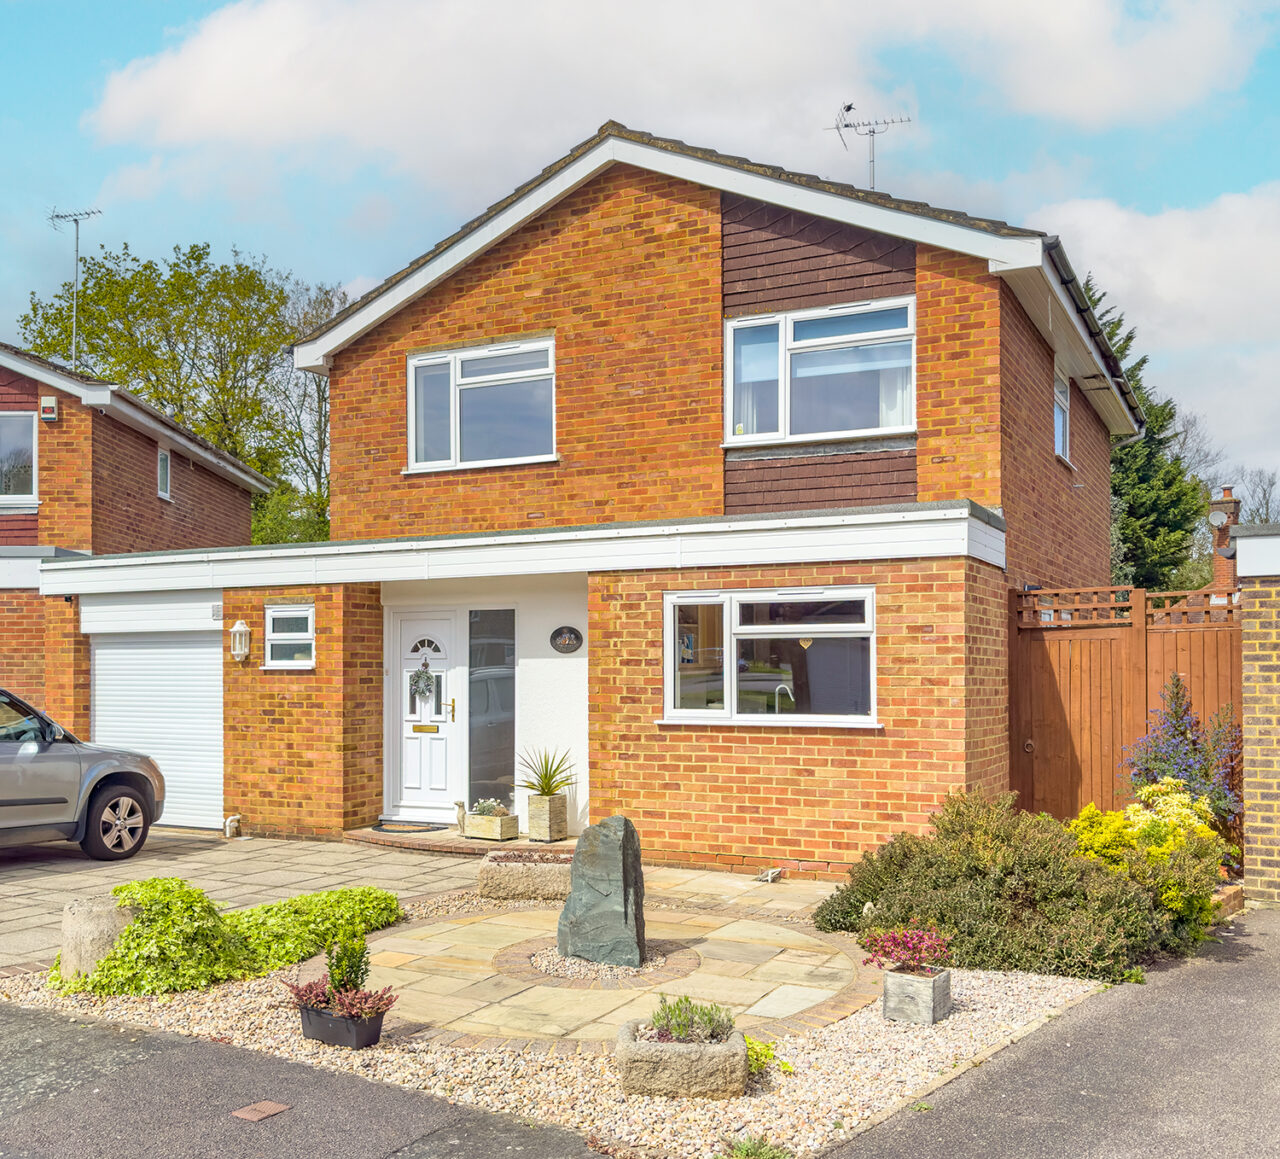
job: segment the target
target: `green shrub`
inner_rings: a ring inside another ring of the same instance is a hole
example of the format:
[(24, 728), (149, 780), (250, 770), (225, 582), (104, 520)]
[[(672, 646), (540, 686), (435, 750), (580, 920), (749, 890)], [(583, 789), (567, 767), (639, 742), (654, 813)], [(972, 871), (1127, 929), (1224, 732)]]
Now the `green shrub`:
[(322, 951), (338, 938), (353, 934), (360, 935), (393, 924), (403, 916), (397, 898), (391, 892), (371, 887), (354, 887), (303, 895), (226, 914), (226, 918), (245, 940), (263, 972), (304, 960)]
[(768, 1070), (770, 1065), (776, 1065), (781, 1072), (790, 1074), (794, 1072), (794, 1066), (785, 1060), (776, 1058), (775, 1044), (756, 1039), (748, 1035), (744, 1035), (748, 1053), (748, 1068), (750, 1074), (761, 1074)]
[(708, 1042), (721, 1041), (729, 1037), (734, 1028), (734, 1017), (728, 1009), (719, 1005), (695, 1003), (687, 996), (681, 996), (671, 1002), (664, 993), (650, 1021), (654, 1029), (669, 1036), (671, 1040), (682, 1042)]
[(793, 1159), (792, 1152), (769, 1141), (766, 1136), (753, 1136), (733, 1141), (727, 1154), (730, 1159)]
[(958, 794), (949, 797), (933, 820), (933, 836), (898, 835), (851, 867), (849, 881), (818, 907), (814, 918), (819, 929), (861, 932), (876, 928), (932, 925), (951, 935), (951, 962), (957, 967), (1038, 972), (1119, 981), (1134, 961), (1150, 953), (1156, 945), (1160, 926), (1149, 894), (1136, 883), (1079, 854), (1075, 837), (1051, 817), (1015, 811), (1012, 794), (996, 798)]
[(164, 993), (204, 988), (230, 980), (257, 976), (310, 957), (343, 936), (362, 939), (365, 933), (391, 924), (402, 915), (395, 895), (368, 887), (320, 892), (227, 914), (201, 890), (178, 878), (157, 878), (120, 885), (111, 890), (122, 906), (134, 906), (139, 910), (112, 950), (89, 975), (63, 980), (56, 965), (50, 975), (51, 984), (67, 990), (83, 990), (102, 995)]
[(326, 960), (330, 989), (335, 991), (361, 990), (368, 976), (370, 968), (368, 947), (363, 937), (354, 936), (338, 939), (327, 949)]

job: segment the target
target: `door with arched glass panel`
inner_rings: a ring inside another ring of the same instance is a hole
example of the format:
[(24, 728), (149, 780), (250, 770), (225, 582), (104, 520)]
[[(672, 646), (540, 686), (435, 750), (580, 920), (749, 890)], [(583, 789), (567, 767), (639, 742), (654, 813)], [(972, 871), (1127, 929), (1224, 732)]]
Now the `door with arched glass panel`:
[(426, 817), (425, 810), (430, 810), (442, 819), (465, 793), (459, 776), (461, 739), (459, 729), (459, 688), (455, 687), (459, 670), (465, 674), (465, 662), (461, 666), (455, 651), (453, 619), (417, 618), (401, 620), (399, 632), (401, 727), (398, 783), (391, 784), (393, 799), (386, 804), (393, 815)]

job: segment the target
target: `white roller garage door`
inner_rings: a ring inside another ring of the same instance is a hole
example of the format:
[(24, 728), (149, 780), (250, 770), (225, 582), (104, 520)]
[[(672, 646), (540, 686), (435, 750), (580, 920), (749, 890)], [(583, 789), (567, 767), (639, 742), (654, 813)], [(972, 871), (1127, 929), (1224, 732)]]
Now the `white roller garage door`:
[(91, 635), (92, 742), (139, 751), (155, 759), (167, 782), (163, 825), (221, 828), (223, 821), (223, 737), (221, 632), (138, 633)]

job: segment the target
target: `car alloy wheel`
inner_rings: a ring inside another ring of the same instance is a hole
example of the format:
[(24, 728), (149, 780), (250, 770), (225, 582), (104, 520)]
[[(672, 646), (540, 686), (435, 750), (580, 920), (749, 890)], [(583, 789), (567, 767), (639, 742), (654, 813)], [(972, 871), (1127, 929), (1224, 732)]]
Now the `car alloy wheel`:
[(103, 843), (109, 851), (124, 853), (132, 850), (141, 838), (145, 823), (144, 813), (136, 800), (129, 796), (123, 795), (109, 800), (104, 807), (100, 816), (100, 830)]

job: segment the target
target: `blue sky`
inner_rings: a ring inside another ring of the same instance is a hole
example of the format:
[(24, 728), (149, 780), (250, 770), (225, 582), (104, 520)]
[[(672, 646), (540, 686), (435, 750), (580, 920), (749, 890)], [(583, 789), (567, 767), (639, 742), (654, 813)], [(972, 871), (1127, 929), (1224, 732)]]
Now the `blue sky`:
[(844, 152), (830, 126), (841, 101), (853, 100), (862, 114), (913, 116), (878, 142), (878, 188), (1062, 234), (1078, 269), (1093, 269), (1138, 328), (1153, 365), (1148, 379), (1200, 414), (1231, 464), (1280, 467), (1279, 333), (1273, 317), (1280, 294), (1280, 12), (1272, 3), (1079, 0), (1070, 5), (1029, 5), (1001, 0), (917, 0), (910, 6), (811, 0), (790, 7), (791, 23), (779, 26), (776, 5), (752, 0), (652, 0), (644, 6), (598, 0), (248, 0), (234, 4), (133, 1), (119, 5), (0, 0), (0, 69), (6, 80), (0, 135), (9, 147), (0, 187), (0, 338), (15, 342), (29, 291), (47, 296), (71, 273), (71, 239), (46, 225), (48, 210), (98, 206), (104, 213), (84, 226), (83, 246), (128, 244), (146, 257), (198, 240), (263, 256), (303, 278), (367, 289), (611, 118), (665, 135), (862, 184), (867, 176), (864, 141)]

